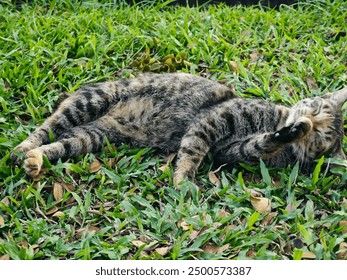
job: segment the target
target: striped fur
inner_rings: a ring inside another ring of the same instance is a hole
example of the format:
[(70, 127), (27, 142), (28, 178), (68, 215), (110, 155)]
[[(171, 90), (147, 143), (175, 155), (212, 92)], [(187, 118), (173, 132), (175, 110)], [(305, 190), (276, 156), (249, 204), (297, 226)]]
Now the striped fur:
[[(27, 155), (24, 164), (25, 171), (33, 177), (38, 176), (41, 170), (43, 154), (50, 160), (74, 157), (85, 153), (98, 151), (107, 139), (115, 144), (127, 143), (141, 147), (157, 147), (166, 152), (178, 151), (178, 156), (175, 177), (177, 183), (187, 177), (193, 178), (195, 172), (207, 153), (211, 152), (217, 162), (233, 165), (242, 162), (255, 165), (261, 159), (271, 166), (284, 166), (300, 161), (303, 168), (310, 168), (315, 158), (330, 151), (333, 156), (344, 157), (341, 146), (343, 135), (343, 120), (340, 107), (329, 96), (306, 99), (289, 108), (255, 99), (244, 99), (237, 96), (226, 86), (201, 77), (180, 73), (173, 74), (146, 74), (134, 79), (121, 79), (115, 82), (105, 82), (84, 87), (62, 101), (55, 112), (21, 144), (14, 149)], [(50, 144), (50, 132), (58, 140)]]

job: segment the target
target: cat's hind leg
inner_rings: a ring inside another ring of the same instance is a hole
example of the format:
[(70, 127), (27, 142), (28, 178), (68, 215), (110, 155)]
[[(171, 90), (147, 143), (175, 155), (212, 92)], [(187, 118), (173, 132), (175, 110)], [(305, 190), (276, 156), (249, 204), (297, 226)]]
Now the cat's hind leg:
[(50, 137), (57, 138), (69, 129), (89, 122), (94, 120), (106, 112), (111, 100), (111, 96), (104, 91), (97, 84), (95, 85), (80, 89), (74, 94), (64, 99), (60, 104), (57, 109), (50, 117), (46, 119), (44, 123), (28, 136), (28, 138), (14, 148), (14, 152), (12, 154), (12, 160), (18, 163), (17, 153), (25, 153), (31, 150), (51, 142)]
[(40, 146), (30, 150), (26, 154), (24, 162), (24, 168), (27, 174), (33, 177), (37, 177), (41, 170), (43, 163), (43, 155), (49, 160), (52, 161), (62, 158), (63, 159), (74, 157), (91, 152), (99, 151), (107, 138), (111, 142), (117, 142), (117, 143), (125, 141), (125, 138), (118, 134), (114, 127), (108, 126), (106, 123), (99, 119), (88, 124), (73, 128), (63, 133), (56, 142)]

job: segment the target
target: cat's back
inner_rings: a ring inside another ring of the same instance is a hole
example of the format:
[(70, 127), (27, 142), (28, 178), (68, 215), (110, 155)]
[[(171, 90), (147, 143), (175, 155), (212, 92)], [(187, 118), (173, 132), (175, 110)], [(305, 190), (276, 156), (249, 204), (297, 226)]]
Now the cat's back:
[(112, 84), (118, 92), (129, 97), (135, 97), (139, 98), (144, 97), (149, 97), (168, 100), (179, 98), (189, 99), (193, 101), (195, 97), (200, 100), (213, 101), (221, 99), (226, 99), (235, 97), (230, 88), (216, 81), (205, 78), (195, 75), (184, 73), (168, 73), (162, 74), (146, 73), (134, 78), (123, 78)]

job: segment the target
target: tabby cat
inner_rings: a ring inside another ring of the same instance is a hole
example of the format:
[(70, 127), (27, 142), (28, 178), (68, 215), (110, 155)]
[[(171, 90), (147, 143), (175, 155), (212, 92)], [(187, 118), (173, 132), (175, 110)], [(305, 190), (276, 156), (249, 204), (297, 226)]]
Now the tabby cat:
[[(257, 164), (261, 158), (268, 166), (281, 167), (300, 161), (301, 168), (309, 170), (316, 159), (325, 154), (335, 157), (346, 158), (342, 149), (342, 140), (344, 135), (341, 109), (343, 104), (347, 99), (347, 87), (339, 91), (318, 97), (304, 99), (290, 108), (257, 99), (245, 99), (235, 95), (229, 87), (208, 79), (184, 73), (172, 74), (144, 74), (137, 78), (100, 83), (83, 87), (62, 101), (55, 112), (23, 142), (14, 149), (25, 154), (24, 169), (30, 176), (35, 177), (39, 175), (43, 162), (43, 154), (50, 160), (74, 157), (86, 153), (99, 151), (106, 139), (115, 144), (128, 143), (134, 146), (159, 148), (166, 152), (178, 151), (174, 180), (176, 184), (188, 177), (192, 178), (207, 153), (210, 151), (215, 161), (232, 165), (239, 163)], [(58, 141), (50, 143), (51, 132)]]

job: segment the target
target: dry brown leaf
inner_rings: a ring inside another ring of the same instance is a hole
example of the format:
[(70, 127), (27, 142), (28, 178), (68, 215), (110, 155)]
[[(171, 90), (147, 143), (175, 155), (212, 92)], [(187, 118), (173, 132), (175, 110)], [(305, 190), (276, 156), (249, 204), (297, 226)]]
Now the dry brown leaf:
[(89, 166), (89, 169), (91, 173), (95, 173), (99, 171), (102, 165), (96, 158)]
[(64, 193), (62, 185), (56, 182), (55, 181), (53, 188), (53, 195), (56, 201), (61, 201), (63, 197), (63, 193)]
[(148, 244), (140, 240), (134, 240), (132, 241), (131, 241), (134, 246), (138, 248), (144, 245), (146, 245), (143, 248), (144, 251), (152, 251), (160, 244), (158, 243)]
[[(194, 219), (200, 219), (200, 215), (195, 215), (191, 217)], [(202, 216), (203, 219), (205, 220), (207, 216), (207, 214), (205, 213), (203, 213)]]
[(148, 258), (149, 256), (147, 252), (142, 250), (139, 255), (140, 258)]
[(232, 231), (236, 229), (238, 227), (236, 225), (232, 224), (230, 225), (229, 225), (226, 227), (227, 231)]
[(213, 243), (209, 243), (205, 245), (204, 244), (203, 250), (205, 253), (216, 254), (218, 253), (218, 249), (219, 249), (217, 245)]
[(302, 258), (309, 259), (316, 259), (316, 255), (314, 253), (307, 251), (305, 252), (303, 252)]
[(220, 247), (219, 247), (217, 252), (220, 253), (222, 253), (227, 250), (230, 246), (230, 244), (226, 244), (224, 245)]
[(256, 252), (251, 250), (248, 250), (246, 253), (246, 257), (251, 258), (252, 258), (252, 259), (256, 257)]
[(115, 207), (115, 203), (112, 201), (108, 201), (110, 202), (103, 203), (102, 205), (105, 210), (108, 211), (111, 209)]
[(215, 172), (211, 171), (210, 170), (208, 177), (209, 175), (209, 181), (216, 186), (217, 186), (217, 187), (221, 185), (221, 182), (217, 176), (216, 176)]
[(87, 210), (87, 212), (93, 214), (98, 215), (102, 215), (102, 214), (99, 210), (89, 209), (91, 210)]
[(295, 211), (296, 209), (296, 208), (293, 202), (289, 202), (285, 209), (288, 213), (291, 213)]
[(270, 213), (264, 217), (264, 218), (261, 222), (260, 224), (263, 226), (267, 226), (271, 224), (273, 221), (273, 220), (277, 215), (277, 213), (276, 212), (272, 212)]
[(114, 167), (116, 162), (116, 158), (109, 158), (108, 163), (108, 164), (112, 169)]
[(228, 254), (227, 259), (231, 260), (232, 259), (236, 257), (239, 253), (241, 250), (242, 249), (237, 249), (239, 250), (233, 251), (229, 256)]
[(60, 209), (56, 206), (54, 206), (52, 207), (46, 211), (46, 215), (50, 215), (58, 211)]
[(341, 242), (339, 245), (339, 252), (337, 254), (337, 259), (340, 260), (345, 260), (347, 256), (347, 243), (345, 242)]
[(189, 230), (189, 224), (181, 219), (179, 219), (177, 223), (178, 227), (180, 227), (185, 231)]
[(152, 251), (159, 246), (159, 243), (156, 241), (151, 244), (146, 245), (143, 249), (145, 251)]
[(10, 202), (10, 201), (8, 197), (4, 197), (1, 201), (5, 206), (9, 206)]
[(199, 231), (194, 230), (193, 229), (189, 235), (189, 238), (190, 240), (194, 240), (198, 237), (199, 233)]
[(131, 242), (134, 246), (138, 248), (144, 245), (145, 243), (146, 245), (146, 243), (140, 240), (132, 240)]
[(251, 62), (256, 62), (258, 59), (258, 54), (254, 52), (255, 53), (252, 53), (250, 54)]
[(0, 256), (0, 260), (10, 260), (10, 256), (7, 254)]
[(343, 220), (339, 222), (339, 226), (341, 227), (345, 227), (344, 228), (342, 231), (343, 234), (347, 233), (347, 221), (345, 220)]
[(71, 197), (65, 202), (67, 206), (68, 205), (71, 204), (75, 202), (75, 198), (73, 197)]
[(146, 235), (141, 235), (139, 238), (139, 240), (145, 243), (149, 243), (153, 241), (154, 240)]
[(4, 220), (3, 216), (0, 216), (0, 226), (3, 226), (5, 224), (5, 220)]
[(88, 232), (96, 231), (96, 232), (100, 231), (100, 228), (99, 228), (95, 226), (90, 225), (90, 226), (87, 227)]
[(84, 232), (86, 231), (91, 232), (96, 231), (94, 232), (100, 231), (100, 228), (90, 225), (90, 226), (85, 227), (81, 228), (76, 231), (76, 235), (77, 237), (81, 237), (83, 233)]
[(225, 209), (221, 209), (219, 213), (218, 214), (218, 218), (223, 218), (231, 215), (230, 214), (229, 212), (224, 210)]
[(203, 250), (206, 253), (215, 254), (219, 254), (225, 251), (229, 248), (230, 245), (228, 244), (222, 245), (224, 246), (218, 247), (216, 244), (212, 243), (206, 243), (208, 244), (204, 245)]
[(163, 256), (168, 255), (166, 254), (170, 251), (171, 247), (169, 246), (164, 247), (156, 248), (155, 250), (159, 255)]
[(253, 189), (248, 189), (251, 195), (252, 196), (256, 198), (264, 196), (263, 195), (263, 194)]
[(278, 230), (282, 230), (285, 228), (281, 225), (275, 225), (274, 228)]
[(20, 244), (19, 245), (24, 248), (28, 248), (29, 247), (29, 243), (25, 242), (27, 241), (22, 241), (18, 243)]
[(258, 198), (253, 196), (250, 197), (251, 203), (252, 205), (255, 210), (261, 213), (266, 213), (271, 211), (271, 203), (269, 199), (268, 198), (264, 198), (262, 197)]
[(53, 217), (59, 217), (57, 218), (65, 216), (65, 213), (61, 211), (58, 211), (51, 216)]
[(67, 183), (63, 182), (62, 181), (62, 186), (64, 187), (66, 191), (70, 192), (74, 192), (75, 190), (75, 186), (72, 184)]
[(199, 236), (205, 232), (209, 227), (205, 226), (204, 226), (198, 231), (194, 230), (193, 229), (189, 235), (190, 240), (194, 240)]
[(239, 67), (237, 63), (238, 62), (232, 61), (230, 61), (230, 65), (234, 71), (234, 75), (235, 74), (239, 71)]

